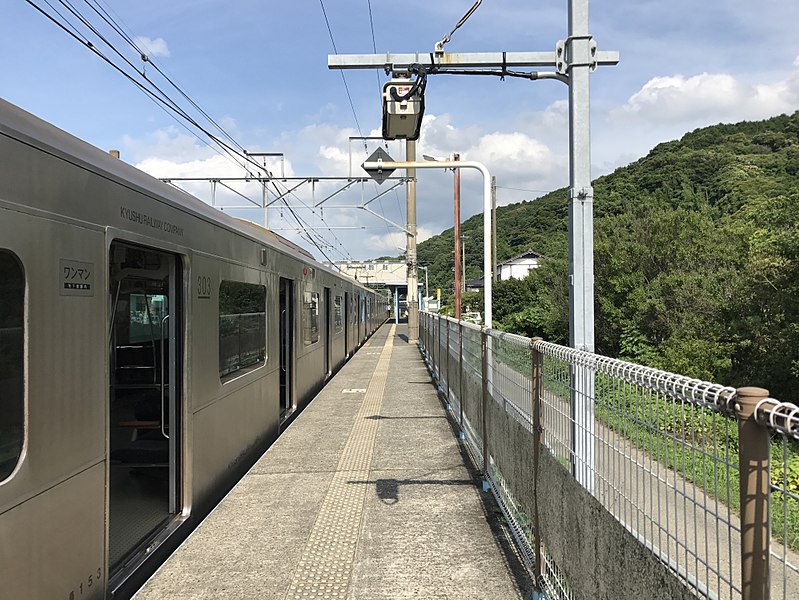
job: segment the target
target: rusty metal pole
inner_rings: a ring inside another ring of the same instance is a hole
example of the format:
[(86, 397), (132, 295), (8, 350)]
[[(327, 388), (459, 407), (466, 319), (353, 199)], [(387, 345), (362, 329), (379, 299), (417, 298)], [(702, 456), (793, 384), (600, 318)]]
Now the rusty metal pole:
[(488, 375), (487, 352), (487, 341), (488, 333), (486, 327), (481, 327), (481, 351), (482, 363), (481, 367), (482, 381), (482, 405), (481, 430), (483, 457), (482, 474), (484, 481), (484, 489), (489, 478), (488, 467), (489, 469), (488, 448), (487, 421), (488, 389)]
[(539, 492), (539, 467), (540, 449), (542, 441), (541, 406), (543, 387), (543, 357), (537, 348), (536, 343), (544, 340), (540, 337), (532, 338), (530, 343), (531, 355), (531, 386), (533, 426), (533, 494), (533, 525), (535, 540), (535, 571), (536, 575), (534, 584), (538, 592), (542, 592), (541, 584), (544, 580), (545, 572), (543, 561), (543, 544), (541, 535), (538, 504)]
[[(462, 314), (461, 306), (462, 298), (461, 291), (463, 274), (461, 270), (461, 243), (460, 220), (460, 170), (455, 168), (454, 173), (454, 256), (455, 278), (455, 318), (460, 322)], [(453, 161), (459, 161), (459, 154), (453, 154)]]
[(769, 396), (768, 390), (755, 387), (746, 387), (737, 389), (737, 409), (739, 436), (740, 500), (741, 510), (741, 556), (742, 578), (742, 600), (769, 600), (769, 564), (770, 542), (769, 499), (770, 491), (769, 466), (770, 437), (767, 429), (756, 422), (754, 418), (754, 411), (759, 401)]

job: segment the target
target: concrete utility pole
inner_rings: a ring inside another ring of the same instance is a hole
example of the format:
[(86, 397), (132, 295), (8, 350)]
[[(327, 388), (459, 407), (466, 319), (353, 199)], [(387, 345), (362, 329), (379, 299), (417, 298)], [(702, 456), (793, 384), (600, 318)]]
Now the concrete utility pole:
[[(408, 343), (418, 342), (419, 320), (417, 298), (417, 265), (416, 242), (417, 229), (416, 222), (416, 168), (408, 167), (405, 172), (408, 178), (406, 185), (407, 217), (406, 251), (407, 273), (408, 331)], [(416, 162), (416, 141), (406, 140), (406, 162)]]

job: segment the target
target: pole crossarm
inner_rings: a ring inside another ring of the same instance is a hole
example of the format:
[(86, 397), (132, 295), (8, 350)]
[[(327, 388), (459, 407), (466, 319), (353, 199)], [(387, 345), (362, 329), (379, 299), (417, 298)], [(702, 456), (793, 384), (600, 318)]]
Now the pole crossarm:
[[(456, 53), (395, 53), (373, 54), (344, 54), (328, 55), (328, 69), (365, 69), (406, 70), (416, 64), (430, 69), (450, 67), (473, 68), (498, 67), (558, 67), (558, 63), (563, 63), (563, 57), (557, 51), (543, 52), (478, 52)], [(596, 65), (609, 66), (618, 64), (620, 59), (618, 51), (596, 51), (594, 58)]]
[[(301, 177), (288, 177), (276, 176), (272, 177), (250, 176), (248, 177), (177, 177), (161, 178), (160, 181), (167, 183), (182, 181), (193, 182), (223, 182), (266, 182), (279, 181), (281, 182), (300, 181), (304, 183), (315, 181), (352, 181), (353, 183), (368, 182), (372, 180), (370, 177), (345, 177), (327, 176)], [(405, 175), (385, 178), (396, 180), (406, 180)]]
[[(226, 183), (245, 182), (258, 182), (264, 184), (274, 181), (289, 182), (300, 182), (267, 203), (267, 207), (274, 205), (307, 183), (314, 183), (320, 181), (342, 181), (347, 182), (344, 186), (317, 203), (312, 207), (317, 208), (335, 196), (357, 183), (365, 183), (373, 180), (369, 177), (335, 177), (331, 176), (323, 177), (267, 177), (254, 176), (250, 177), (186, 177), (162, 178), (161, 181), (172, 184), (176, 182), (204, 182), (217, 183), (255, 205), (257, 208), (262, 206)], [(398, 182), (390, 188), (365, 203), (369, 203), (406, 182), (408, 178), (404, 176), (386, 177), (386, 179)], [(226, 206), (226, 208), (238, 208), (236, 207)]]

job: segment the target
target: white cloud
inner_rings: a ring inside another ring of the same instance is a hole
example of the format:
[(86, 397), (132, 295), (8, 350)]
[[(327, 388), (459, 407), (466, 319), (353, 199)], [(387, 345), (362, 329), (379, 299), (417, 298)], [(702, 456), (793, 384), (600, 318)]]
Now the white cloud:
[[(261, 140), (260, 148), (281, 149), (286, 155), (286, 175), (344, 177), (340, 182), (324, 181), (302, 185), (291, 195), (291, 203), (296, 206), (301, 202), (309, 206), (325, 199), (324, 212), (296, 208), (306, 221), (320, 227), (320, 232), (336, 248), (341, 246), (357, 259), (386, 254), (397, 255), (405, 245), (405, 233), (366, 211), (335, 207), (356, 206), (387, 190), (391, 182), (378, 186), (370, 182), (353, 185), (340, 193), (333, 194), (346, 185), (348, 175), (361, 176), (360, 163), (378, 146), (385, 146), (384, 142), (351, 140), (356, 133), (353, 129), (314, 123), (295, 131), (286, 131), (274, 140)], [(552, 189), (562, 184), (566, 158), (552, 151), (545, 142), (525, 133), (506, 131), (484, 132), (475, 127), (459, 128), (450, 115), (428, 115), (416, 152), (444, 156), (459, 151), (464, 160), (472, 159), (485, 163), (498, 178), (500, 204), (532, 197), (537, 194), (506, 189)], [(123, 153), (134, 157), (139, 168), (161, 178), (190, 177), (243, 177), (243, 169), (176, 128), (154, 131), (142, 139), (126, 138)], [(427, 170), (418, 172), (417, 198), (418, 242), (422, 241), (452, 225), (453, 178), (451, 172)], [(399, 225), (405, 225), (406, 192), (402, 186), (369, 203), (372, 211)], [(483, 200), (482, 178), (477, 173), (464, 171), (461, 183), (462, 219), (482, 212)], [(244, 205), (247, 201), (221, 185), (216, 185), (214, 200), (216, 206)], [(211, 183), (180, 183), (183, 188), (211, 204)], [(291, 213), (276, 206), (270, 212), (270, 224), (295, 227)], [(257, 184), (234, 183), (232, 189), (257, 201), (262, 197)], [(404, 158), (404, 142), (389, 142), (387, 151), (399, 160)], [(287, 231), (281, 233), (319, 254), (295, 233)], [(241, 215), (256, 220), (264, 218), (256, 209)], [(269, 164), (273, 173), (280, 173), (279, 158)], [(282, 190), (294, 186), (298, 181), (279, 182)], [(334, 229), (338, 226), (366, 229)], [(366, 135), (379, 135), (376, 130)]]
[(168, 46), (165, 40), (159, 37), (154, 39), (143, 36), (136, 36), (134, 40), (135, 45), (139, 48), (149, 57), (170, 57), (170, 52)]
[(721, 121), (736, 121), (746, 119), (760, 119), (795, 110), (799, 102), (799, 56), (793, 63), (796, 70), (783, 79), (774, 82), (754, 84), (725, 73), (704, 73), (690, 77), (679, 74), (670, 76), (660, 76), (652, 78), (621, 107), (611, 111), (611, 121), (618, 123), (634, 121), (652, 124), (677, 122), (691, 125), (698, 121), (708, 124)]
[[(374, 256), (381, 255), (394, 255), (405, 252), (406, 234), (400, 230), (379, 235), (377, 234), (368, 236), (364, 244), (367, 249), (371, 251)], [(417, 243), (420, 243), (441, 232), (435, 231), (422, 226), (417, 228)]]
[(592, 159), (597, 167), (593, 176), (605, 174), (646, 154), (658, 143), (679, 138), (689, 131), (723, 122), (764, 119), (784, 113), (792, 113), (799, 108), (799, 57), (796, 57), (788, 71), (769, 81), (758, 81), (746, 76), (726, 73), (704, 73), (688, 77), (680, 74), (658, 76), (651, 79), (619, 106), (605, 111), (604, 118), (594, 119), (592, 130), (593, 149)]

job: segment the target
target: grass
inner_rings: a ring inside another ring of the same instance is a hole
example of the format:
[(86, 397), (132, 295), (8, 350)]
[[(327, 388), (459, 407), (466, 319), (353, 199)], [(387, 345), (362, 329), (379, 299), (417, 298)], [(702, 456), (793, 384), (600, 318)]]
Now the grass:
[[(596, 415), (600, 423), (622, 436), (661, 464), (674, 471), (734, 512), (740, 515), (740, 479), (738, 467), (739, 438), (736, 420), (713, 411), (620, 382), (606, 375), (596, 374), (595, 379)], [(771, 477), (772, 489), (770, 507), (772, 535), (775, 542), (784, 543), (793, 550), (799, 551), (799, 443), (774, 433), (771, 442)], [(509, 367), (524, 377), (530, 377), (530, 351), (528, 347), (495, 340), (493, 346), (494, 360)], [(557, 360), (546, 360), (545, 364), (544, 391), (559, 397), (569, 398), (568, 365)]]
[[(738, 468), (739, 437), (736, 420), (710, 410), (632, 386), (620, 385), (609, 377), (596, 375), (596, 415), (599, 421), (649, 454), (661, 464), (671, 469), (740, 515), (740, 474)], [(777, 433), (771, 439), (771, 528), (774, 541), (786, 542), (793, 551), (799, 549), (799, 445)]]

